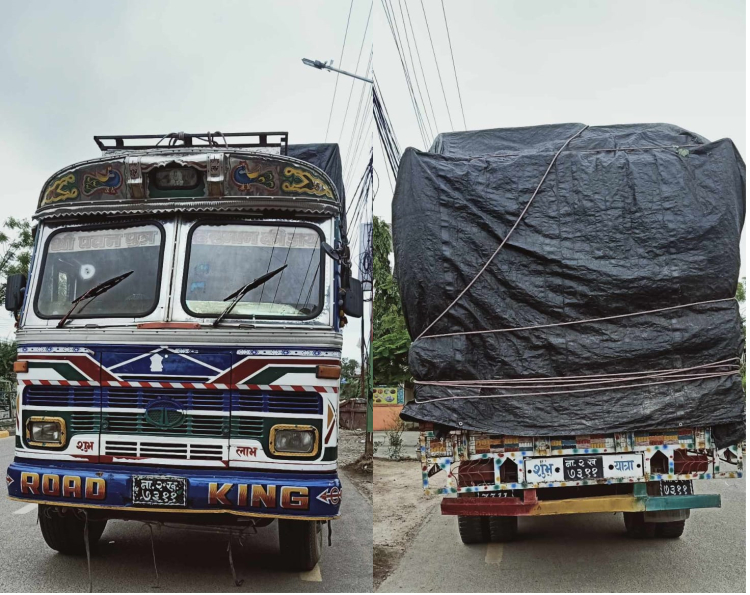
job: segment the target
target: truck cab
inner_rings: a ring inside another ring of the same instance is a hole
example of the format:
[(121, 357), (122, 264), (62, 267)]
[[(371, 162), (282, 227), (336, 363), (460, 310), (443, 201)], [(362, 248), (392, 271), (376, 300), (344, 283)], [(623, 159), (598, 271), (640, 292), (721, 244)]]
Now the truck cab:
[(10, 277), (5, 305), (18, 320), (16, 452), (6, 476), (11, 499), (38, 503), (40, 527), (49, 546), (64, 553), (84, 553), (86, 543), (95, 544), (109, 519), (118, 518), (255, 528), (278, 520), (282, 554), (292, 569), (311, 569), (321, 556), (322, 524), (337, 518), (343, 492), (337, 474), (338, 399), (343, 326), (349, 316), (362, 316), (361, 286), (351, 276), (339, 153), (336, 145), (287, 145), (288, 133), (183, 134), (95, 137), (103, 157), (68, 166), (48, 179), (39, 198), (33, 255), (28, 278)]

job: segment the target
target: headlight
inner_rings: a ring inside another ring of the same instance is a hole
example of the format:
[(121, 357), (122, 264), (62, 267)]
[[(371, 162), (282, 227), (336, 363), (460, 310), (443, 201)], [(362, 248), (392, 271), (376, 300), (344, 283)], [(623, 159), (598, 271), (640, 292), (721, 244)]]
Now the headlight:
[(29, 444), (33, 446), (43, 446), (47, 447), (62, 446), (65, 444), (65, 423), (63, 419), (57, 418), (40, 417), (38, 418), (33, 417), (28, 420), (27, 425), (26, 437)]
[(287, 454), (293, 456), (299, 456), (312, 455), (316, 454), (318, 444), (318, 430), (311, 426), (274, 426), (271, 431), (272, 454)]

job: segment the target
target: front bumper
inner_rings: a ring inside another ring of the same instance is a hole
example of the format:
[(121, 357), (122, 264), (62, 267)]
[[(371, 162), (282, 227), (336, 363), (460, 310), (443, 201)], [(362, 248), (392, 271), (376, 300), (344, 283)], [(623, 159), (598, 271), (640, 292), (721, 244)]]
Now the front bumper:
[[(336, 473), (312, 474), (209, 470), (118, 465), (108, 465), (55, 462), (40, 464), (36, 461), (17, 459), (8, 467), (6, 480), (10, 499), (15, 500), (81, 508), (112, 509), (123, 511), (168, 513), (219, 513), (253, 517), (294, 518), (305, 520), (326, 520), (338, 517), (341, 498), (341, 484)], [(132, 475), (158, 475), (187, 478), (187, 507), (134, 506), (132, 498)], [(255, 493), (274, 494), (273, 498), (254, 497)]]

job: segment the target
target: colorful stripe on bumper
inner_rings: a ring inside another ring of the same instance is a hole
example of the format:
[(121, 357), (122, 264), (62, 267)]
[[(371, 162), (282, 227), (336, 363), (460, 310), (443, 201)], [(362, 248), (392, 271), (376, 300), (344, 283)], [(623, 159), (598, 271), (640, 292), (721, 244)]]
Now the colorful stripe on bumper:
[(536, 490), (524, 490), (522, 498), (513, 497), (491, 498), (444, 498), (441, 503), (441, 514), (446, 515), (475, 516), (536, 516), (589, 513), (636, 512), (649, 512), (703, 508), (721, 508), (721, 497), (717, 494), (705, 494), (670, 496), (651, 496), (647, 494), (645, 484), (635, 484), (634, 494), (598, 496), (556, 500), (536, 500)]
[[(293, 518), (308, 520), (326, 520), (338, 517), (341, 498), (341, 484), (336, 473), (314, 474), (287, 474), (245, 471), (226, 472), (221, 470), (175, 469), (119, 465), (71, 464), (60, 462), (42, 464), (17, 459), (8, 467), (6, 480), (10, 499), (61, 506), (113, 509), (129, 511), (187, 513), (221, 513), (254, 517)], [(174, 507), (133, 505), (133, 475), (178, 477), (187, 479), (187, 506)]]

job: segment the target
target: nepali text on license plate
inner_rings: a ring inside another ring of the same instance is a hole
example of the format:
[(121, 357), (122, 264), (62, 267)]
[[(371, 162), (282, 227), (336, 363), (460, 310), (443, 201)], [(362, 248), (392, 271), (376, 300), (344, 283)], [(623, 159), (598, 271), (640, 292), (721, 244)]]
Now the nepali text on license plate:
[(158, 506), (186, 506), (187, 482), (186, 478), (163, 476), (133, 476), (133, 505)]
[(637, 478), (643, 476), (643, 458), (641, 454), (621, 454), (585, 455), (550, 457), (544, 457), (524, 459), (526, 481), (530, 483), (563, 482), (571, 482), (587, 480), (627, 478)]

